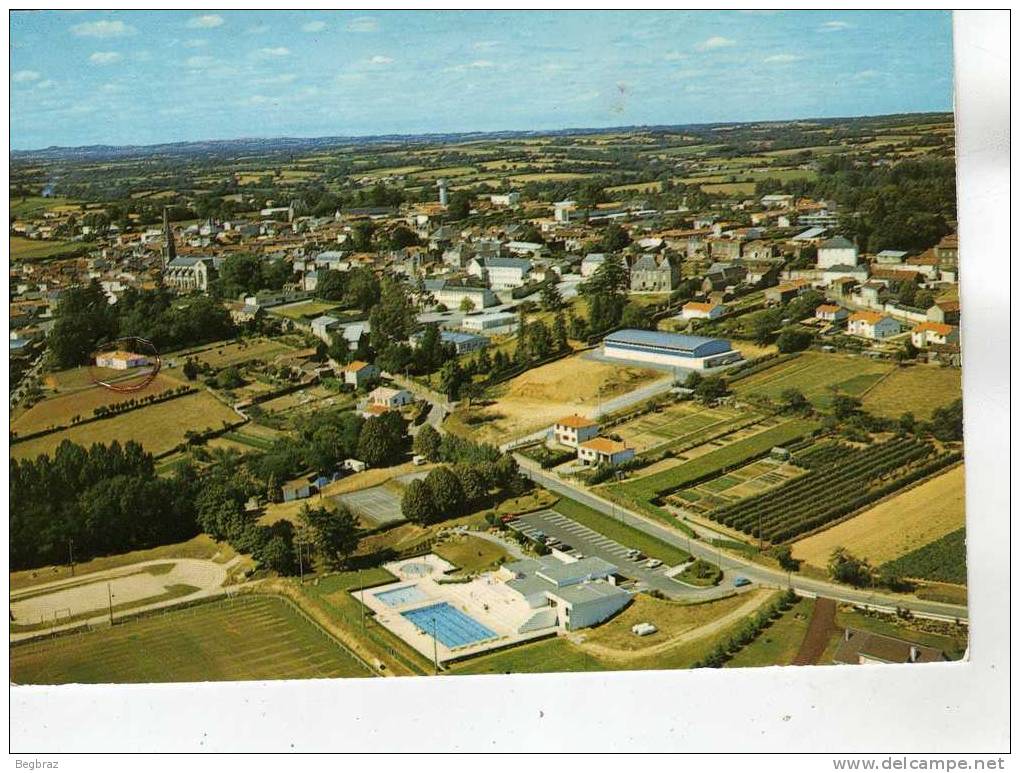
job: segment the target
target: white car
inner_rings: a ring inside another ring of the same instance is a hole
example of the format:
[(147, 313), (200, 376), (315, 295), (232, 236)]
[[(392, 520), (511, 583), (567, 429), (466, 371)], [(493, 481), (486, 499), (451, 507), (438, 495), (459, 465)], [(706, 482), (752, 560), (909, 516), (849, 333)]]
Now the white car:
[(653, 569), (657, 568), (662, 565), (662, 561), (655, 559), (649, 559), (645, 564), (646, 568)]

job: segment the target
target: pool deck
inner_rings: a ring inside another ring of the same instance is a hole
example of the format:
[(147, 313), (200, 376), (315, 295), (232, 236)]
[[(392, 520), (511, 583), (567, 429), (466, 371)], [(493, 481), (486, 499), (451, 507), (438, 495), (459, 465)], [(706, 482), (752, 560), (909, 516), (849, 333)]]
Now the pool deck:
[[(538, 638), (550, 636), (558, 632), (556, 625), (522, 633), (518, 632), (519, 627), (536, 613), (520, 596), (490, 574), (484, 574), (467, 582), (438, 582), (456, 567), (434, 554), (384, 564), (385, 568), (400, 579), (396, 582), (350, 594), (374, 613), (375, 620), (431, 661), (434, 657), (441, 664)], [(495, 637), (453, 648), (448, 647), (428, 633), (421, 630), (401, 613), (419, 608), (431, 606), (445, 602), (494, 632)], [(390, 606), (376, 595), (408, 586), (416, 586), (427, 598), (418, 598), (407, 603)], [(423, 576), (415, 573), (426, 565), (431, 571)]]

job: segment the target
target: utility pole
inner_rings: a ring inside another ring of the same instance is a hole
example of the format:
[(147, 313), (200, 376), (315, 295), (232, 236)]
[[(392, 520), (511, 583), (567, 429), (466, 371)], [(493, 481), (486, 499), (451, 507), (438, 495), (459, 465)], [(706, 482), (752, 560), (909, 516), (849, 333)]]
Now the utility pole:
[(73, 551), (73, 538), (69, 538), (69, 557), (71, 576), (74, 577), (75, 575), (75, 565)]
[(112, 627), (114, 620), (113, 615), (112, 592), (111, 583), (108, 582), (108, 591), (109, 613), (109, 618), (110, 624)]
[(300, 582), (303, 586), (304, 582), (303, 577), (303, 558), (302, 543), (298, 541), (297, 546), (298, 550), (299, 566), (299, 570)]

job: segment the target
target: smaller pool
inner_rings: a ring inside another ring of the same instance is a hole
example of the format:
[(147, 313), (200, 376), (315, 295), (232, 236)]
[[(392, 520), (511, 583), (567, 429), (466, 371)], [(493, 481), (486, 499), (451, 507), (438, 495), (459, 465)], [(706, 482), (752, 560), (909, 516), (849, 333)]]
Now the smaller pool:
[(433, 567), (425, 562), (417, 562), (413, 563), (408, 563), (401, 566), (399, 571), (409, 577), (421, 577), (430, 575), (433, 571)]
[(424, 601), (430, 598), (429, 595), (422, 590), (416, 585), (407, 586), (381, 592), (374, 594), (377, 598), (389, 607), (396, 607), (415, 602)]

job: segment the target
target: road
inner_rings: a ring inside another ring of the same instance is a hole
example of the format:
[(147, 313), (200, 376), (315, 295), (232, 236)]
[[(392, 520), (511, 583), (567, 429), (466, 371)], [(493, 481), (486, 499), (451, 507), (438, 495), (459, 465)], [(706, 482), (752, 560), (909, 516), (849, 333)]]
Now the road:
[(643, 532), (719, 565), (724, 573), (723, 584), (730, 583), (737, 575), (746, 577), (756, 583), (777, 587), (792, 587), (802, 595), (823, 596), (842, 602), (878, 608), (884, 611), (893, 611), (897, 608), (905, 608), (919, 616), (966, 621), (968, 617), (967, 607), (857, 589), (821, 580), (816, 580), (770, 568), (722, 551), (718, 548), (654, 521), (643, 515), (605, 500), (589, 491), (567, 483), (554, 474), (543, 471), (536, 463), (516, 453), (515, 457), (524, 475), (551, 491), (577, 501)]

